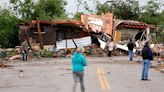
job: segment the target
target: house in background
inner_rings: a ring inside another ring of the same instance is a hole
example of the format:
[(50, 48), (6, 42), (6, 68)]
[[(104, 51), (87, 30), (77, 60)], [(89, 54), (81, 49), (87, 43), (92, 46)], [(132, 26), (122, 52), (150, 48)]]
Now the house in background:
[[(30, 37), (36, 40), (36, 42), (41, 44), (42, 42), (42, 45), (54, 45), (54, 47), (57, 47), (58, 45), (57, 43), (61, 44), (61, 43), (64, 39), (66, 44), (66, 48), (68, 44), (66, 43), (70, 41), (67, 41), (67, 39), (75, 39), (78, 38), (87, 37), (89, 35), (85, 30), (83, 27), (83, 26), (80, 21), (72, 20), (65, 20), (49, 21), (45, 20), (37, 22), (39, 21), (37, 20), (32, 20), (31, 22), (23, 24), (19, 24), (20, 34), (20, 43), (27, 39), (31, 38)], [(72, 40), (72, 44), (74, 41)]]
[[(155, 30), (155, 26), (154, 25), (150, 25), (142, 22), (130, 20), (120, 20), (116, 19), (114, 22), (114, 28), (115, 34), (114, 38), (115, 37), (114, 39), (117, 41), (129, 40), (131, 37), (131, 39), (140, 40), (141, 36), (142, 36), (143, 32), (149, 31), (153, 31)], [(143, 36), (145, 36), (144, 34)]]
[(123, 20), (115, 19), (115, 18), (112, 13), (105, 13), (107, 14), (97, 15), (81, 15), (81, 21), (84, 26), (85, 29), (88, 29), (88, 32), (103, 33), (110, 35), (114, 40), (115, 41), (117, 42), (130, 39), (130, 38), (132, 39), (136, 39), (136, 40), (140, 39), (140, 36), (141, 38), (143, 32), (148, 29), (149, 31), (153, 31), (151, 30), (155, 29), (155, 26), (147, 24), (142, 22), (130, 20)]
[(99, 35), (103, 34), (107, 35), (104, 37), (113, 39), (116, 42), (132, 39), (139, 40), (137, 39), (141, 40), (141, 38), (147, 38), (151, 30), (155, 29), (155, 26), (147, 24), (142, 22), (130, 20), (121, 20), (115, 19), (112, 13), (106, 13), (108, 14), (96, 15), (81, 15), (81, 19), (80, 21), (74, 20), (53, 20), (55, 21), (49, 20), (43, 20), (41, 21), (37, 19), (38, 20), (33, 20), (27, 23), (21, 24), (19, 24), (20, 34), (20, 42), (22, 42), (30, 37), (36, 40), (37, 43), (40, 43), (41, 48), (43, 48), (45, 44), (46, 45), (54, 45), (55, 48), (60, 48), (58, 49), (67, 48), (73, 48), (81, 46), (85, 46), (89, 45), (95, 41), (99, 46), (99, 43), (97, 39), (94, 38), (99, 36), (93, 36), (93, 34)]

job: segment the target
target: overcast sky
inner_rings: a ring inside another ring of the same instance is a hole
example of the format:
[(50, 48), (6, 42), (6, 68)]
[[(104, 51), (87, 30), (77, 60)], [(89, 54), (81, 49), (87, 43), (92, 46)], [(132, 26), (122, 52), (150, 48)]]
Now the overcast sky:
[[(66, 11), (69, 15), (74, 14), (75, 14), (76, 10), (77, 10), (76, 6), (77, 0), (67, 0), (68, 3), (66, 7), (65, 6)], [(2, 7), (6, 7), (10, 4), (9, 3), (8, 4), (9, 0), (0, 0), (0, 6)], [(86, 0), (88, 5), (91, 7), (89, 8), (94, 10), (95, 8), (95, 4), (92, 4), (94, 3), (92, 2), (96, 0)], [(145, 3), (149, 0), (139, 0), (141, 6), (147, 4)], [(99, 0), (100, 3), (104, 3), (105, 2), (109, 0)], [(84, 9), (80, 7), (79, 11), (81, 11), (85, 12)], [(163, 3), (164, 1), (164, 0), (159, 0)]]

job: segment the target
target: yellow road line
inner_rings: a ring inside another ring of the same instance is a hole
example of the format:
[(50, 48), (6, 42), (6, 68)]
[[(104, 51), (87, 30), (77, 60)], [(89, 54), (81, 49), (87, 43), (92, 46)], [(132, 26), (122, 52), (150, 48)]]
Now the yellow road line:
[(110, 90), (110, 86), (106, 77), (105, 76), (104, 70), (101, 66), (100, 70), (101, 69), (102, 76), (105, 84), (108, 90)]
[(105, 85), (101, 76), (101, 71), (99, 67), (97, 68), (97, 72), (101, 86), (102, 90), (106, 89), (105, 88)]

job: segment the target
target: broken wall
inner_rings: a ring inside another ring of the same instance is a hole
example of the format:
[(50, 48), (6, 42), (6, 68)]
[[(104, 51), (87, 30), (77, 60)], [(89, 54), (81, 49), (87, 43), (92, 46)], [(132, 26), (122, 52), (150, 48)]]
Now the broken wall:
[[(44, 46), (45, 45), (54, 44), (56, 41), (56, 37), (55, 39), (56, 35), (56, 32), (54, 31), (55, 29), (56, 28), (43, 26), (41, 28), (41, 32), (43, 39)], [(40, 42), (37, 29), (35, 28), (31, 29), (30, 29), (26, 32), (28, 32), (28, 36), (31, 37), (36, 40), (37, 44), (38, 43)]]
[(85, 28), (90, 32), (91, 31), (97, 33), (101, 33), (99, 32), (105, 33), (111, 35), (113, 35), (113, 24), (114, 20), (113, 19), (113, 14), (111, 13), (105, 13), (107, 14), (103, 14), (99, 16), (97, 15), (81, 15), (81, 21)]
[[(84, 37), (90, 35), (86, 32), (82, 31), (82, 29), (78, 28), (72, 28), (68, 26), (69, 27), (60, 27), (62, 26), (58, 27), (59, 26), (55, 27), (45, 26), (41, 26), (41, 32), (43, 39), (43, 44), (46, 45), (55, 45), (56, 43), (56, 41), (58, 41), (66, 39), (79, 38)], [(25, 40), (27, 36), (30, 37), (31, 37), (36, 40), (37, 43), (41, 42), (40, 41), (38, 34), (38, 32), (36, 28), (31, 28), (25, 31), (23, 30), (20, 30), (20, 35), (21, 43)]]
[(104, 23), (103, 25), (104, 29), (103, 27), (104, 30), (104, 33), (106, 33), (110, 35), (113, 35), (113, 22), (114, 24), (113, 14), (111, 13), (106, 13), (108, 14), (103, 14), (102, 17)]
[(118, 32), (121, 32), (121, 37), (122, 35), (121, 40), (129, 40), (131, 38), (135, 38), (135, 37), (140, 30), (138, 29), (131, 29), (125, 28), (123, 29), (117, 29)]

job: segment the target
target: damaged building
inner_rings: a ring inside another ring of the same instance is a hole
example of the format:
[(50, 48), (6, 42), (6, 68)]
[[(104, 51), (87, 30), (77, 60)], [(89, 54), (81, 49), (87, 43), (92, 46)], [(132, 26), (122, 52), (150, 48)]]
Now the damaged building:
[[(129, 20), (120, 20), (116, 19), (115, 22), (115, 27), (114, 25), (115, 29), (114, 27), (115, 31), (115, 37), (118, 38), (118, 37), (120, 38), (116, 40), (119, 41), (128, 40), (130, 38), (135, 39), (137, 41), (138, 39), (139, 41), (144, 31), (148, 30), (150, 31), (154, 31), (155, 27), (156, 26), (146, 24), (146, 23), (141, 22), (137, 21)], [(142, 37), (145, 38), (147, 37)]]
[(33, 20), (27, 23), (23, 24), (19, 24), (20, 34), (20, 42), (22, 42), (26, 39), (32, 38), (36, 40), (37, 41), (35, 42), (40, 43), (41, 50), (44, 46), (42, 45), (52, 45), (56, 48), (60, 49), (67, 48), (75, 48), (80, 46), (84, 46), (91, 45), (92, 42), (93, 44), (93, 34), (96, 38), (101, 37), (103, 38), (102, 34), (106, 36), (103, 37), (112, 39), (116, 42), (122, 41), (124, 40), (128, 40), (132, 38), (136, 40), (140, 40), (141, 37), (144, 38), (143, 32), (144, 33), (148, 34), (149, 33), (144, 31), (148, 29), (149, 31), (154, 29), (155, 28), (153, 25), (149, 25), (145, 23), (131, 20), (121, 20), (115, 19), (115, 18), (112, 13), (106, 13), (108, 14), (96, 15), (81, 15), (81, 19), (80, 21), (74, 20), (54, 20), (56, 21), (48, 20)]
[(81, 15), (81, 21), (84, 25), (85, 28), (88, 29), (89, 32), (102, 33), (104, 33), (112, 37), (115, 42), (117, 42), (125, 40), (129, 40), (131, 37), (131, 39), (140, 40), (141, 37), (145, 30), (153, 31), (155, 28), (155, 26), (154, 25), (150, 25), (142, 22), (131, 20), (123, 20), (115, 19), (115, 18), (112, 13), (106, 13), (108, 14), (104, 14), (97, 16), (99, 15)]
[[(105, 47), (107, 42), (112, 40), (117, 43), (116, 46), (116, 48), (126, 51), (128, 51), (128, 49), (127, 45), (126, 45), (129, 40), (129, 39), (133, 39), (134, 41), (141, 40), (139, 41), (146, 40), (151, 40), (151, 36), (150, 32), (154, 32), (152, 31), (156, 28), (155, 27), (154, 25), (150, 25), (142, 22), (131, 20), (120, 20), (115, 18), (112, 13), (105, 13), (107, 14), (97, 15), (81, 15), (81, 21), (83, 24), (85, 28), (88, 32), (93, 33), (96, 38), (98, 38), (99, 43), (100, 41), (100, 46), (103, 50)], [(135, 49), (134, 52), (136, 51)], [(138, 44), (137, 46), (139, 46)]]
[[(87, 37), (89, 35), (85, 30), (82, 25), (80, 21), (72, 20), (65, 20), (49, 21), (45, 20), (41, 21), (37, 20), (32, 20), (32, 21), (28, 23), (22, 24), (19, 25), (20, 31), (20, 42), (22, 42), (27, 39), (31, 38), (36, 40), (37, 43), (40, 43), (40, 45), (50, 45), (54, 45), (54, 47), (59, 48), (62, 46), (64, 46), (64, 48), (70, 47), (68, 46), (71, 45), (73, 45), (73, 47), (77, 47), (75, 46), (78, 45), (73, 43), (79, 38), (83, 38), (84, 40), (88, 39), (83, 37)], [(71, 44), (70, 44), (70, 40), (71, 40)], [(42, 46), (40, 47), (44, 48)], [(67, 44), (68, 42), (69, 44)]]

